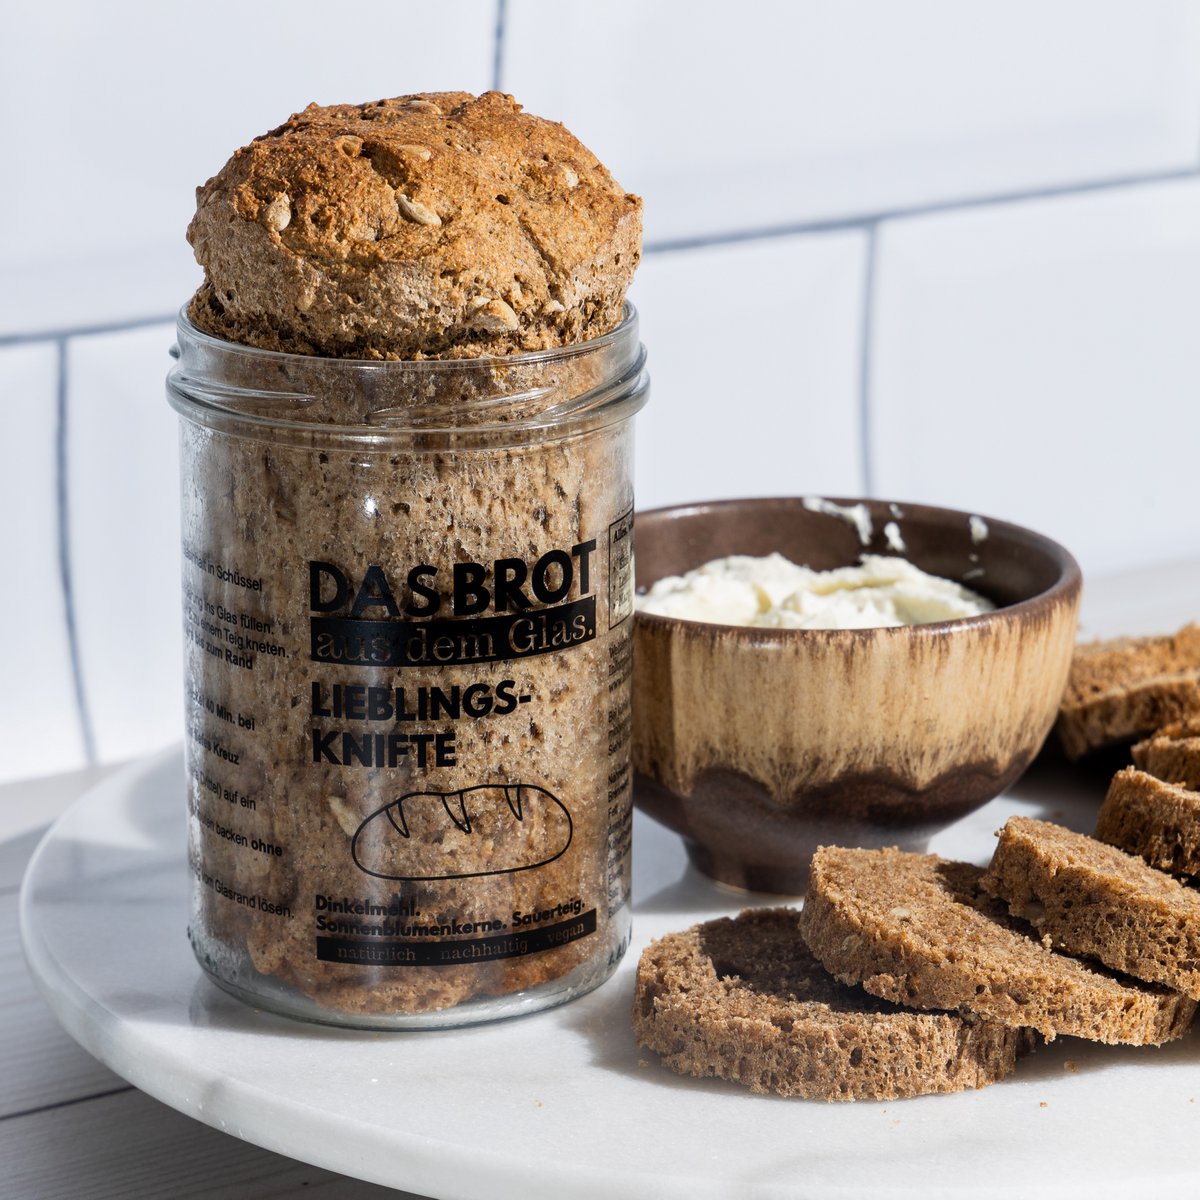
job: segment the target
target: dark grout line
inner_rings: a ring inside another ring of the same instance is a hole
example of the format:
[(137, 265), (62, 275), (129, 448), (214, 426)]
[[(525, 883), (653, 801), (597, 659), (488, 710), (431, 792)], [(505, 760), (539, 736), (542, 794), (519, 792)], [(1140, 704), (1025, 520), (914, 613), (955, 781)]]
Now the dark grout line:
[(17, 345), (43, 343), (49, 341), (59, 341), (64, 339), (125, 332), (161, 324), (174, 324), (177, 313), (129, 319), (124, 321), (12, 334), (0, 334), (0, 348)]
[(782, 224), (647, 242), (643, 252), (649, 255), (800, 235), (848, 231), (866, 232), (884, 222), (1013, 204), (1196, 179), (1200, 178), (1200, 167), (1190, 167), (1161, 172), (1112, 178), (1067, 185), (988, 195), (864, 213), (851, 216)]
[(67, 640), (77, 712), (86, 761), (89, 766), (96, 763), (94, 736), (83, 683), (82, 667), (77, 630), (70, 558), (70, 530), (68, 468), (69, 379), (67, 338), (61, 338), (56, 341), (57, 357), (56, 435), (56, 498), (59, 571), (64, 605)]
[(494, 32), (494, 44), (491, 89), (497, 91), (503, 91), (503, 65), (506, 35), (507, 13), (507, 0), (496, 0), (496, 16)]
[(0, 1116), (0, 1122), (26, 1117), (69, 1107), (83, 1103), (137, 1090), (131, 1085), (124, 1085), (100, 1092), (59, 1102), (34, 1107), (29, 1109)]
[(870, 498), (875, 496), (875, 476), (871, 437), (873, 422), (871, 387), (872, 383), (871, 366), (877, 267), (878, 226), (870, 226), (867, 232), (863, 281), (863, 299), (860, 321), (859, 411), (860, 461), (863, 495)]
[[(803, 235), (850, 231), (869, 232), (883, 222), (1108, 191), (1200, 179), (1200, 166), (1161, 172), (1104, 179), (1081, 183), (990, 195), (857, 214), (852, 216), (764, 226), (646, 242), (643, 253), (649, 255)], [(175, 323), (175, 312), (115, 322), (0, 335), (0, 348), (130, 331), (155, 325)], [(497, 0), (497, 11), (492, 86), (499, 91), (503, 84), (502, 70), (507, 16), (507, 0)]]

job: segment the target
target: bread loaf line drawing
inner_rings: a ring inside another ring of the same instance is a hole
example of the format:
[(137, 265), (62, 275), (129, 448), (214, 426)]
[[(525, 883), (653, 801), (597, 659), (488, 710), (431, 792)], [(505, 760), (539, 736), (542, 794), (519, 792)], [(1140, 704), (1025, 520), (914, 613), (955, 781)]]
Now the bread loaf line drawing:
[[(350, 847), (355, 864), (366, 873), (379, 878), (407, 881), (434, 881), (507, 874), (543, 867), (561, 857), (572, 843), (573, 823), (567, 807), (549, 791), (533, 784), (478, 784), (451, 792), (429, 791), (407, 793), (370, 814), (356, 830)], [(483, 867), (472, 840), (492, 839), (497, 851)], [(428, 867), (429, 850), (435, 844), (443, 850), (446, 869), (431, 872)], [(464, 862), (480, 865), (481, 869), (456, 870), (457, 863)]]

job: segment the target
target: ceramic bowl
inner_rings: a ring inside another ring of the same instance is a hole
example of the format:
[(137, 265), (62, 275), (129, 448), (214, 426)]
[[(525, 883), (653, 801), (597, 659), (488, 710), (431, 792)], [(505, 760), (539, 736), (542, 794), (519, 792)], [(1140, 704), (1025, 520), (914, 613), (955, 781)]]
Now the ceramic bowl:
[[(1082, 580), (1075, 559), (1058, 543), (1020, 526), (947, 509), (883, 501), (778, 498), (706, 503), (639, 513), (636, 522), (636, 578), (639, 589), (723, 555), (779, 553), (816, 569), (853, 565), (863, 552), (890, 554), (898, 531), (910, 561), (929, 573), (964, 582), (999, 606), (985, 615), (918, 626), (856, 630), (807, 630), (734, 627), (642, 614), (635, 616), (633, 755), (636, 805), (683, 837), (693, 864), (718, 882), (749, 890), (793, 894), (803, 891), (811, 854), (819, 844), (922, 848), (931, 834), (997, 795), (1018, 777), (1034, 757), (1054, 722), (1071, 661)], [(831, 509), (860, 506), (860, 520)]]

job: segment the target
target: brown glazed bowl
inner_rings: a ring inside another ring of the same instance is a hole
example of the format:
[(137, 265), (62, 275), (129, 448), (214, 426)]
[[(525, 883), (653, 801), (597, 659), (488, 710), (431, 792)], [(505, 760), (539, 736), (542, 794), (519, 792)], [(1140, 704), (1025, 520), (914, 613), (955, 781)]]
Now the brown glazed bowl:
[(729, 554), (763, 555), (775, 551), (818, 570), (855, 564), (862, 552), (891, 554), (882, 527), (895, 520), (911, 561), (927, 572), (966, 583), (1000, 606), (986, 615), (919, 626), (857, 630), (798, 630), (716, 625), (638, 613), (635, 620), (633, 755), (636, 805), (683, 837), (693, 865), (717, 881), (749, 890), (796, 894), (804, 889), (811, 855), (820, 844), (923, 849), (929, 835), (994, 797), (1020, 775), (1040, 748), (1055, 718), (1074, 649), (1081, 584), (1079, 566), (1062, 546), (1028, 529), (986, 517), (987, 537), (976, 541), (968, 513), (912, 504), (838, 499), (834, 505), (865, 504), (874, 530), (866, 546), (849, 520), (806, 508), (800, 497), (714, 502), (639, 513), (636, 520), (636, 578), (638, 589)]

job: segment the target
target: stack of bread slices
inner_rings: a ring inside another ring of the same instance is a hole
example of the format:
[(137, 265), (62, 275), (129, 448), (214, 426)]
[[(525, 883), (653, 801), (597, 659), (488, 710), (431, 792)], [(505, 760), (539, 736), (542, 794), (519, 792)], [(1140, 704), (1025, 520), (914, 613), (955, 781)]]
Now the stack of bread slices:
[(1190, 882), (1200, 878), (1200, 724), (1200, 719), (1174, 724), (1133, 747), (1135, 765), (1116, 774), (1091, 837), (1033, 818), (1013, 817), (1004, 825), (989, 868), (897, 851), (822, 847), (814, 857), (803, 909), (752, 910), (668, 936), (647, 947), (638, 968), (633, 1022), (639, 1041), (679, 1073), (733, 1079), (757, 1091), (831, 1100), (890, 1099), (983, 1086), (1011, 1073), (1021, 1053), (1062, 1033), (1111, 1044), (1158, 1045), (1186, 1033), (1200, 998), (1200, 891)]

